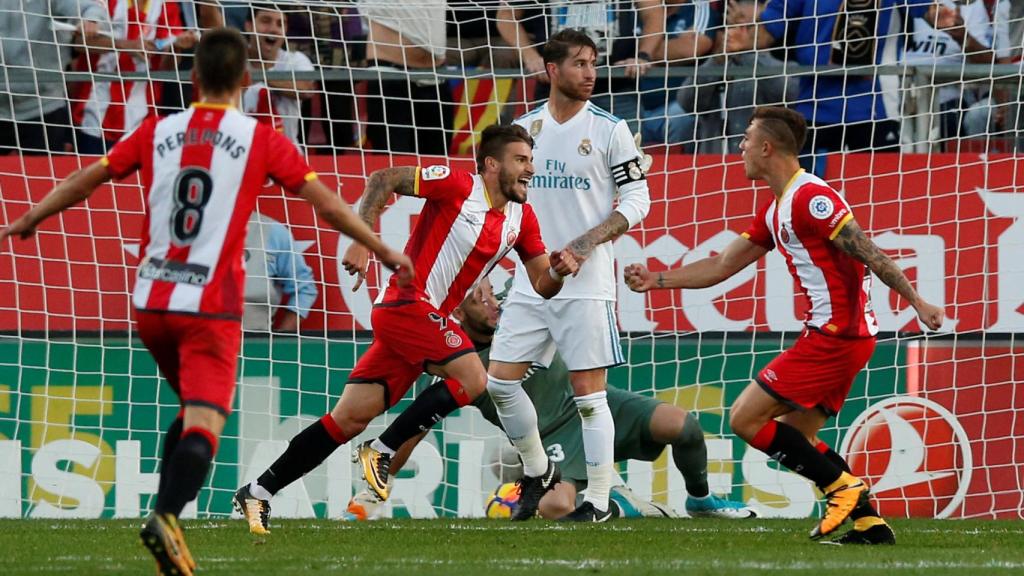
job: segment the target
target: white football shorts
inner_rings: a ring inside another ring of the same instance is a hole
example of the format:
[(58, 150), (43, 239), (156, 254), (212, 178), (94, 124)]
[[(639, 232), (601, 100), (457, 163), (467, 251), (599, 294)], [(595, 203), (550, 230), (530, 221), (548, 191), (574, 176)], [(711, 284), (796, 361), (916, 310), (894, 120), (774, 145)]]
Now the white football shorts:
[(530, 362), (548, 366), (556, 348), (571, 372), (616, 366), (625, 362), (620, 344), (615, 311), (615, 302), (595, 299), (558, 299), (546, 300), (512, 292), (504, 303), (498, 328), (491, 346), (490, 359), (510, 363)]

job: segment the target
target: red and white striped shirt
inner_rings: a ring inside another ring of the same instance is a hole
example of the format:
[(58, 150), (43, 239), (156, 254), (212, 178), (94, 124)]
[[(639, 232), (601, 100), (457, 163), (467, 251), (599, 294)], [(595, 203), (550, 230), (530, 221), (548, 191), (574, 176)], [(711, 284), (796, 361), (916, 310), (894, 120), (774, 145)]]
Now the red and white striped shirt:
[(317, 176), (286, 137), (229, 106), (194, 103), (190, 109), (163, 119), (147, 118), (135, 132), (117, 144), (103, 160), (113, 178), (123, 178), (138, 170), (146, 201), (140, 251), (141, 257), (132, 302), (139, 310), (176, 312), (226, 318), (242, 318), (245, 277), (243, 253), (249, 217), (268, 176), (293, 193)]
[(870, 303), (871, 276), (864, 264), (838, 249), (832, 241), (854, 216), (845, 200), (822, 180), (801, 170), (793, 178), (786, 187), (782, 197), (764, 205), (744, 236), (767, 249), (778, 248), (808, 301), (808, 310), (804, 323), (830, 335), (853, 337), (874, 336), (878, 331), (878, 325)]
[(437, 165), (416, 170), (416, 195), (425, 198), (426, 202), (404, 251), (413, 261), (416, 274), (414, 281), (406, 287), (399, 287), (395, 275), (379, 300), (383, 303), (419, 300), (430, 302), (443, 315), (449, 315), (485, 275), (514, 248), (524, 263), (546, 252), (536, 217), (530, 205), (508, 202), (502, 211), (492, 208), (481, 176)]
[[(114, 142), (136, 127), (155, 110), (153, 105), (160, 97), (161, 83), (143, 81), (128, 81), (84, 83), (75, 96), (74, 114), (76, 123), (86, 134)], [(133, 0), (110, 0), (109, 5), (113, 34), (115, 38), (123, 40), (145, 39), (151, 41), (168, 39), (180, 33), (182, 25), (179, 2), (166, 0), (147, 0), (141, 4)], [(153, 54), (147, 59), (125, 51), (113, 51), (100, 54), (83, 54), (75, 65), (76, 69), (111, 74), (126, 72), (143, 72), (158, 68), (163, 54)]]

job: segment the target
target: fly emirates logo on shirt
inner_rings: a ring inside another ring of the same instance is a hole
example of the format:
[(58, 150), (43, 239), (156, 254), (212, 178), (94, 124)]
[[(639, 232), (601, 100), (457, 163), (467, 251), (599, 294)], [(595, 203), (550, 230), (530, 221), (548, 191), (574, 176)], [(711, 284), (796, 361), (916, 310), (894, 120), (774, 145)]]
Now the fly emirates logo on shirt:
[(591, 178), (584, 176), (579, 176), (572, 174), (567, 174), (567, 163), (554, 159), (549, 159), (544, 162), (542, 171), (534, 175), (530, 183), (530, 188), (537, 188), (565, 190), (590, 190), (592, 186)]

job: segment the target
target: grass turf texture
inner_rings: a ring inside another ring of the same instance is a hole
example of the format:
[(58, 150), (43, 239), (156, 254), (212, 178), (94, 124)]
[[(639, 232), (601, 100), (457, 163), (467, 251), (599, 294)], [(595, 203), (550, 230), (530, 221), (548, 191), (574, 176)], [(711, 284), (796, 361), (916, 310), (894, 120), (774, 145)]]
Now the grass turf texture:
[[(185, 521), (186, 538), (199, 564), (199, 574), (299, 574), (322, 573), (367, 574), (531, 574), (599, 573), (658, 574), (814, 574), (964, 574), (967, 569), (979, 574), (1024, 574), (1024, 522), (904, 520), (893, 521), (899, 545), (882, 547), (825, 546), (806, 538), (813, 520), (766, 520), (744, 521), (643, 519), (582, 526), (538, 521), (520, 524), (494, 520), (401, 520), (353, 524), (320, 520), (276, 520), (268, 537), (252, 537), (241, 520)], [(52, 573), (87, 574), (153, 574), (154, 563), (137, 539), (142, 520), (0, 520), (0, 575)]]

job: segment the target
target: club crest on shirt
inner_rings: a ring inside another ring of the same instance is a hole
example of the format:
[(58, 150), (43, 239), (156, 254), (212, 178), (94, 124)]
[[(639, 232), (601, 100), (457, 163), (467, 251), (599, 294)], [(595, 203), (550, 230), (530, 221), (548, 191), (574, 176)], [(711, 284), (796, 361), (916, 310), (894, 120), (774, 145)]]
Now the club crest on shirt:
[(531, 123), (529, 131), (530, 136), (534, 138), (538, 136), (541, 131), (543, 123), (543, 119), (536, 119)]
[(592, 151), (592, 147), (590, 139), (582, 139), (578, 147), (578, 151), (581, 156), (586, 156), (590, 155)]
[(506, 237), (506, 246), (513, 246), (517, 238), (517, 230), (509, 230)]
[(456, 348), (460, 347), (464, 343), (461, 337), (453, 331), (449, 330), (444, 334), (445, 343), (448, 347), (452, 348)]
[(450, 170), (447, 166), (439, 165), (434, 165), (421, 169), (421, 179), (425, 181), (445, 179), (450, 174)]
[(780, 233), (779, 231), (780, 238), (784, 244), (789, 244), (791, 237), (789, 232), (784, 223), (780, 228)]
[(824, 220), (830, 217), (833, 213), (834, 209), (834, 205), (831, 199), (824, 195), (819, 195), (814, 197), (810, 200), (809, 207), (810, 214), (817, 219)]

